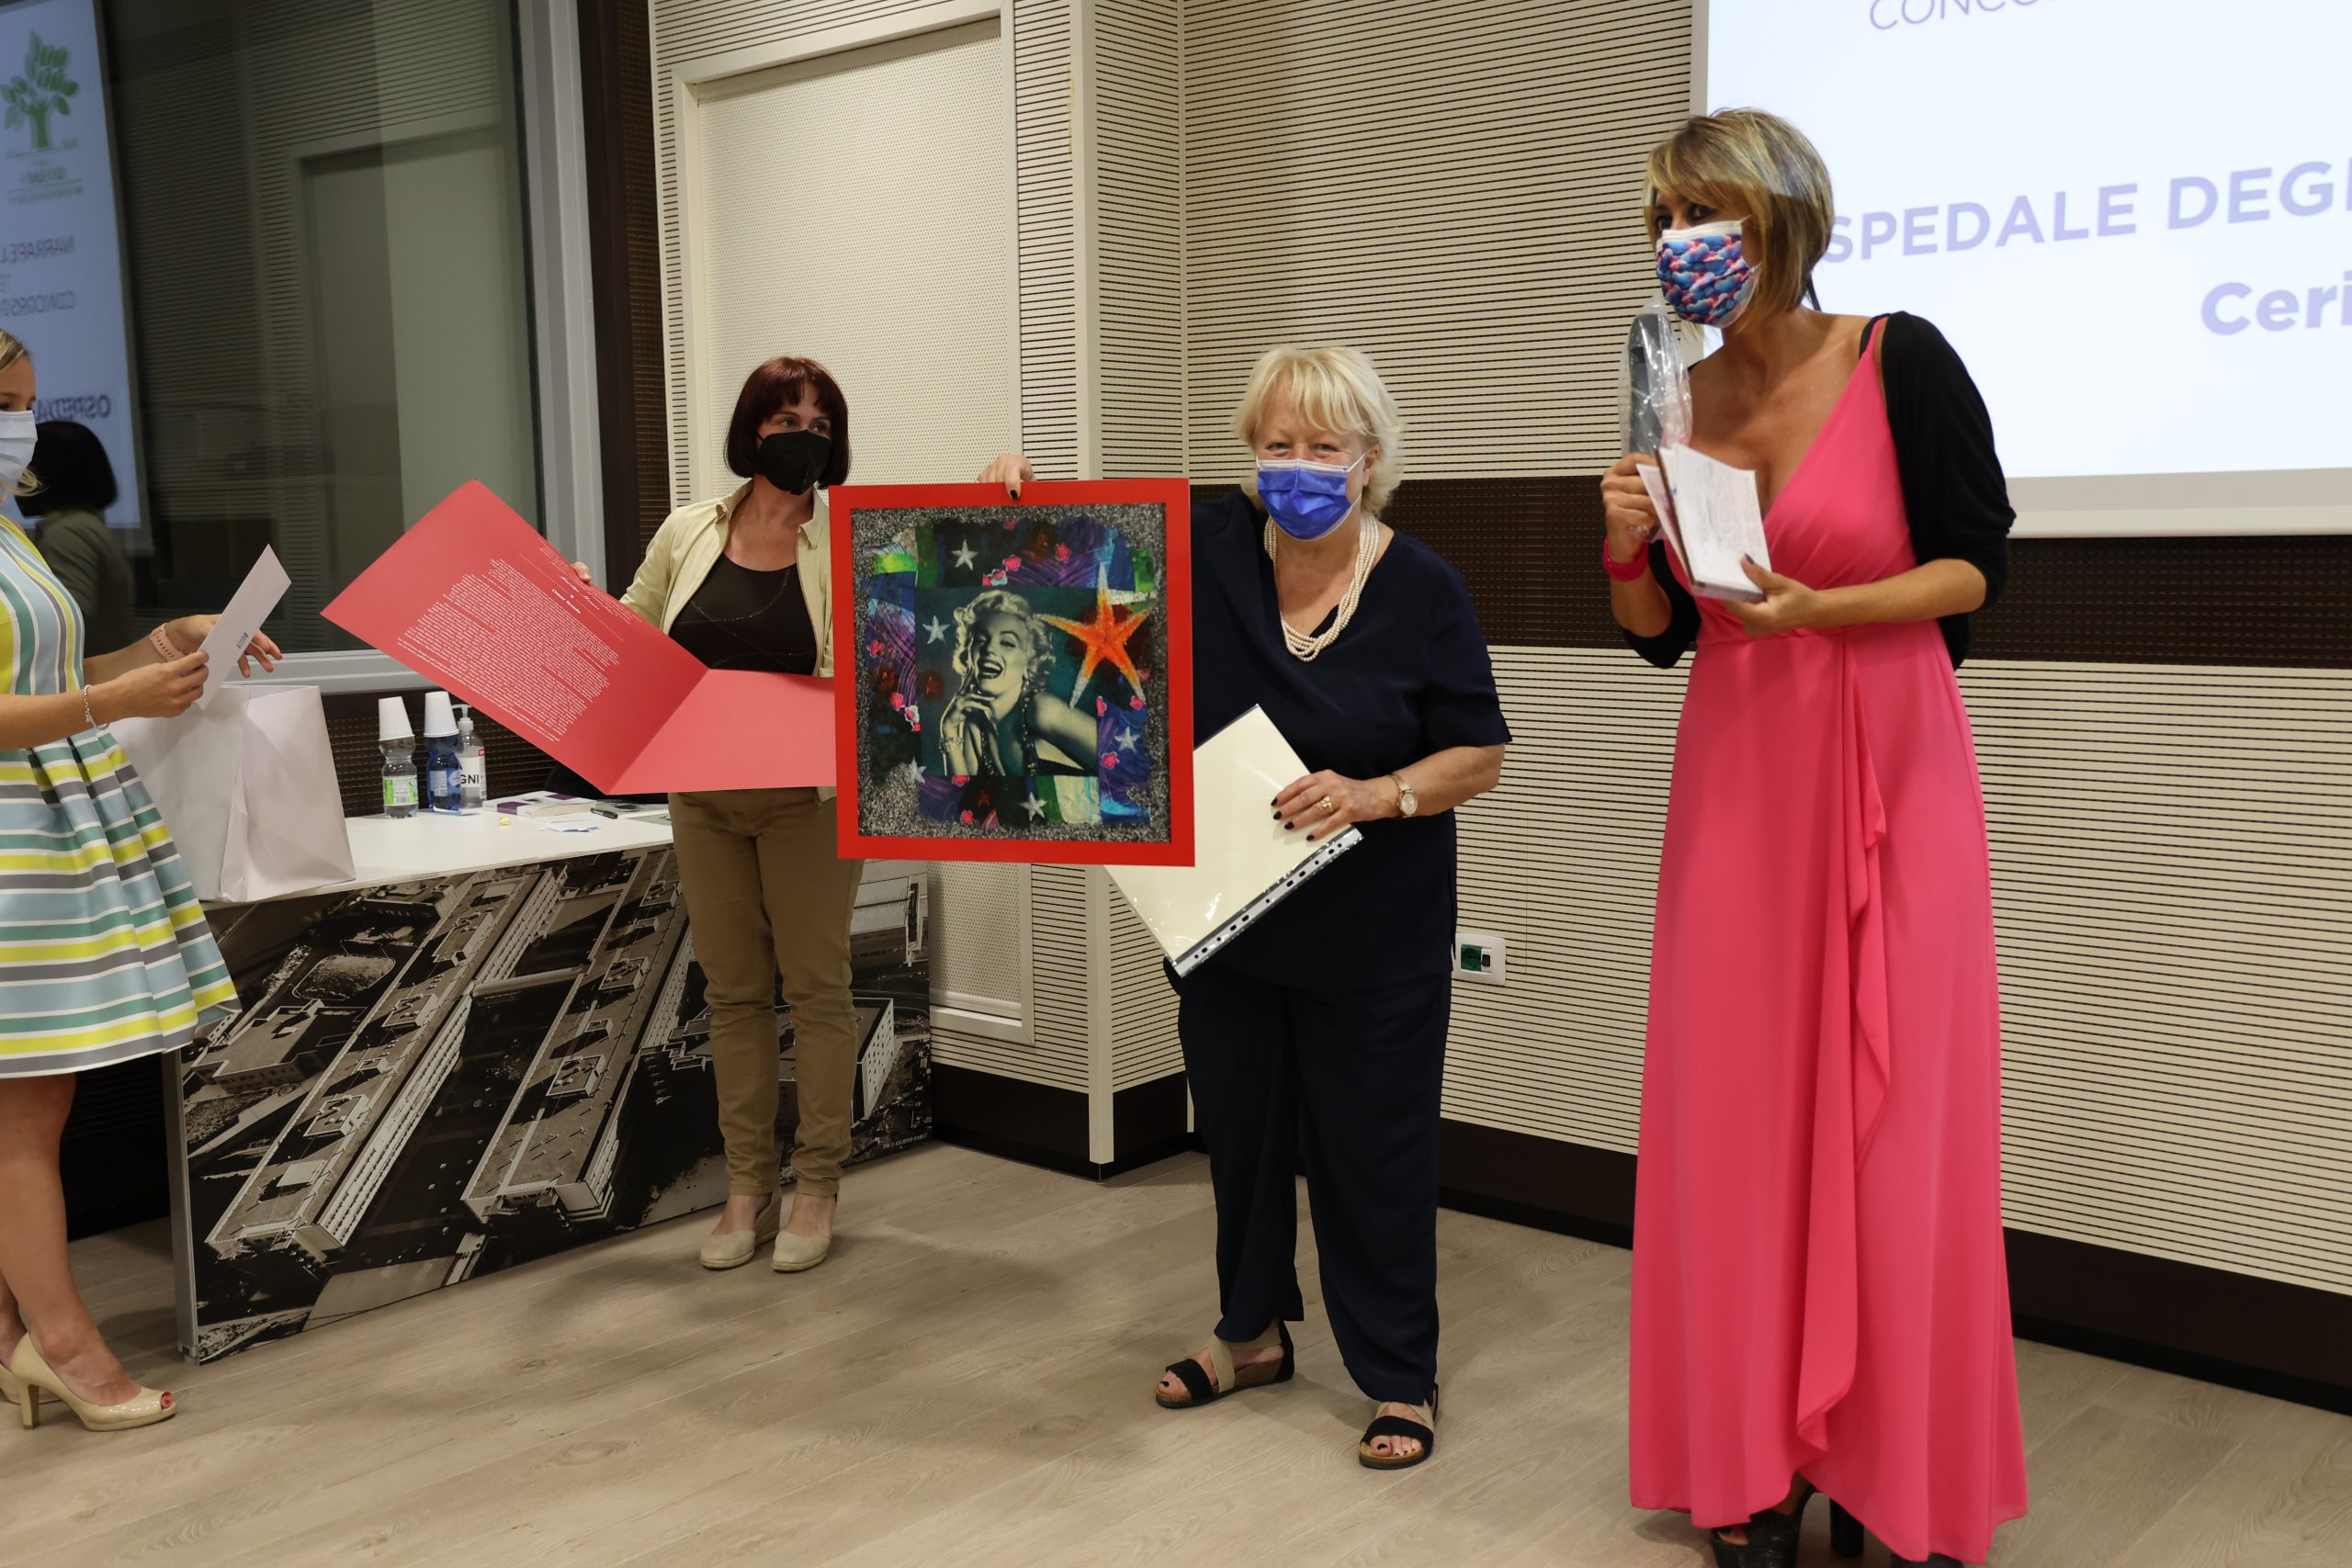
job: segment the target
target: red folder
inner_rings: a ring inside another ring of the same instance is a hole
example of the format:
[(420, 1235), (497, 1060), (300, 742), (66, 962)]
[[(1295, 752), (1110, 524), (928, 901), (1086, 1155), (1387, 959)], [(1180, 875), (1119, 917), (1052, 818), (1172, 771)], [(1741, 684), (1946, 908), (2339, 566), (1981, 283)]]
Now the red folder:
[(565, 558), (481, 483), (469, 482), (431, 511), (323, 610), (325, 617), (490, 716), (610, 794), (833, 784), (835, 728), (831, 681), (763, 672), (712, 670), (617, 601), (578, 580)]

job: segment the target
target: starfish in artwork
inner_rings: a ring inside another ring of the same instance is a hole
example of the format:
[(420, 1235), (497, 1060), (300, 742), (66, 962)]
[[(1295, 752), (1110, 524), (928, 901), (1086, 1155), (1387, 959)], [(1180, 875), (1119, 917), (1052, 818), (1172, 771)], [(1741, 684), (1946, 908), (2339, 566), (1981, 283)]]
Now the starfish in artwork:
[(1074, 637), (1086, 649), (1072, 694), (1081, 692), (1098, 665), (1107, 661), (1120, 671), (1139, 693), (1143, 682), (1125, 645), (1150, 613), (1147, 610), (1120, 613), (1125, 607), (1113, 604), (1107, 584), (1107, 569), (1098, 566), (1097, 602), (1092, 618), (1085, 623), (1047, 615), (1039, 618)]
[(957, 566), (965, 568), (971, 568), (976, 564), (977, 552), (967, 541), (952, 552), (952, 557)]
[(946, 629), (944, 624), (935, 616), (923, 626), (929, 643), (938, 643), (944, 640)]
[(1023, 804), (1032, 821), (1040, 819), (1045, 816), (1046, 808), (1044, 804), (1033, 791)]
[(1115, 744), (1117, 750), (1122, 752), (1132, 752), (1135, 743), (1135, 735), (1133, 729), (1122, 728), (1116, 736)]

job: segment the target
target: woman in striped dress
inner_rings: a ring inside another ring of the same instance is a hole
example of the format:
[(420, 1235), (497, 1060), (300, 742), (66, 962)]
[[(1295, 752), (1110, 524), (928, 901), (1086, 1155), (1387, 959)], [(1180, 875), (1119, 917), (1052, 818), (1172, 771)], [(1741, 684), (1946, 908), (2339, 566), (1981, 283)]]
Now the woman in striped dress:
[[(92, 1431), (146, 1426), (175, 1414), (170, 1393), (140, 1387), (112, 1354), (77, 1293), (69, 1269), (58, 1149), (79, 1071), (180, 1048), (236, 1005), (231, 980), (161, 816), (105, 725), (124, 716), (175, 716), (202, 691), (206, 656), (197, 651), (213, 617), (185, 617), (127, 649), (84, 657), (80, 610), (22, 530), (0, 517), (0, 1393), (19, 1405), (25, 1427), (34, 1427), (44, 1396), (63, 1401)], [(22, 344), (0, 330), (0, 492), (32, 492), (33, 365)], [(247, 654), (271, 668), (277, 648), (257, 636)]]

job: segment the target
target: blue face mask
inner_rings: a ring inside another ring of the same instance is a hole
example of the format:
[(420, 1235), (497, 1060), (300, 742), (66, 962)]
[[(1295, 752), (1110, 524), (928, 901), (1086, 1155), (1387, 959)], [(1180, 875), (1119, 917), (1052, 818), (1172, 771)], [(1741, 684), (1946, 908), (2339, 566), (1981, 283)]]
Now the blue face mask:
[(1342, 467), (1299, 460), (1261, 460), (1258, 465), (1259, 497), (1276, 524), (1292, 537), (1305, 542), (1319, 539), (1337, 528), (1355, 510), (1348, 493), (1349, 476), (1364, 458)]

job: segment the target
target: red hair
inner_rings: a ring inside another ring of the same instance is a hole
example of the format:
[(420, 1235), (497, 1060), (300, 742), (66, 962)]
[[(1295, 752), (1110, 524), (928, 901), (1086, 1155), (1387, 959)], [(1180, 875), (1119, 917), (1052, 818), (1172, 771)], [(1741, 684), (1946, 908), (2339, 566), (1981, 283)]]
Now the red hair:
[(831, 422), (830, 457), (818, 483), (829, 488), (845, 481), (850, 471), (849, 416), (844, 394), (831, 374), (814, 360), (801, 357), (777, 356), (762, 363), (750, 373), (742, 387), (728, 428), (725, 454), (729, 468), (738, 476), (748, 479), (755, 474), (760, 425), (808, 393), (812, 393), (822, 415)]

